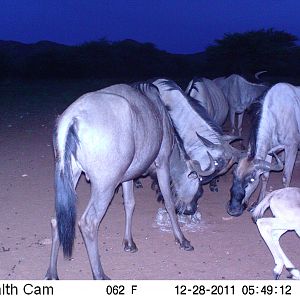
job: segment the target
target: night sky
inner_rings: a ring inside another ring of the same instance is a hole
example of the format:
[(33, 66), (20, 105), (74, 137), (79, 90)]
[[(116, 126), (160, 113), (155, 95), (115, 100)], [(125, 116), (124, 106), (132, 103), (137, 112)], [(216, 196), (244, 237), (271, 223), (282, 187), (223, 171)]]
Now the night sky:
[(300, 0), (168, 0), (133, 0), (0, 0), (0, 40), (11, 40), (29, 43), (34, 43), (41, 40), (46, 40), (71, 45), (75, 45), (94, 40), (105, 38), (110, 41), (117, 41), (129, 38), (142, 42), (152, 42), (160, 49), (175, 53), (192, 53), (202, 51), (216, 39), (223, 37), (224, 33), (242, 32), (253, 30), (272, 28), (289, 32), (300, 38)]

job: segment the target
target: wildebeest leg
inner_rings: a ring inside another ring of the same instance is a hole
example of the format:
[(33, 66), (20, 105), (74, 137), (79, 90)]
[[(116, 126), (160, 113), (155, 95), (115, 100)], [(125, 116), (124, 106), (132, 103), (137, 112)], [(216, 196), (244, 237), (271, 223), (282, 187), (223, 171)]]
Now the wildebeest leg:
[(101, 265), (99, 252), (98, 247), (98, 229), (101, 221), (114, 194), (114, 189), (107, 188), (100, 188), (96, 182), (95, 186), (91, 178), (91, 198), (88, 205), (79, 222), (79, 226), (84, 240), (88, 255), (93, 276), (94, 279), (110, 279), (105, 274)]
[(238, 125), (237, 123), (238, 129), (237, 127), (238, 131), (238, 136), (241, 136), (242, 129), (242, 125), (244, 113), (243, 111), (242, 113), (238, 114)]
[(284, 265), (290, 273), (292, 278), (296, 279), (300, 279), (300, 274), (299, 270), (295, 268), (295, 267), (292, 263), (287, 257), (280, 246), (279, 242), (279, 238), (288, 230), (293, 230), (294, 228), (289, 224), (277, 218), (262, 218), (257, 220), (257, 225), (260, 232), (262, 236), (273, 256), (275, 263), (275, 267), (273, 271), (275, 279), (279, 279), (282, 272)]
[(135, 201), (133, 193), (133, 180), (125, 182), (122, 183), (125, 212), (126, 221), (125, 224), (125, 234), (123, 242), (124, 244), (124, 250), (127, 252), (135, 252), (138, 250), (135, 243), (134, 242), (132, 236), (132, 217), (135, 205)]
[(298, 148), (297, 144), (296, 146), (290, 146), (286, 147), (285, 152), (285, 164), (283, 174), (283, 183), (284, 187), (288, 187), (290, 184), (292, 173), (296, 158), (298, 149)]
[(50, 264), (44, 279), (51, 280), (58, 280), (57, 267), (57, 263), (59, 248), (60, 245), (59, 240), (57, 226), (57, 222), (55, 218), (54, 217), (51, 221), (52, 244), (51, 248), (50, 263)]
[[(241, 137), (242, 135), (242, 125), (244, 113), (243, 111), (242, 113), (238, 114), (238, 125), (237, 123), (238, 136)], [(244, 150), (245, 148), (244, 144), (243, 143), (243, 139), (241, 139), (240, 142), (241, 149)]]
[(181, 245), (179, 246), (185, 250), (189, 251), (194, 249), (192, 245), (190, 243), (184, 236), (179, 226), (175, 210), (175, 206), (173, 201), (172, 198), (170, 187), (170, 181), (169, 168), (167, 164), (165, 164), (158, 167), (157, 168), (157, 177), (160, 189), (164, 199), (164, 203), (167, 211), (169, 215), (172, 226), (176, 241)]
[(235, 111), (232, 109), (230, 109), (229, 113), (231, 128), (232, 130), (232, 134), (235, 134), (236, 133), (235, 118)]

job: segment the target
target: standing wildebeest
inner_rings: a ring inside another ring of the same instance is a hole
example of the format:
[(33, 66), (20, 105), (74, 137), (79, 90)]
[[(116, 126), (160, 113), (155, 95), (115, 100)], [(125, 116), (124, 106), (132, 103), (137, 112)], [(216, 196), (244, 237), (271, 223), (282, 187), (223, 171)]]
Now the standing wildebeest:
[[(170, 187), (170, 173), (169, 160), (175, 140), (171, 121), (159, 97), (159, 93), (154, 86), (142, 85), (138, 89), (127, 85), (116, 85), (94, 92), (83, 95), (65, 110), (58, 120), (54, 140), (56, 163), (55, 169), (56, 219), (52, 220), (52, 244), (50, 264), (46, 275), (46, 279), (58, 279), (57, 270), (58, 245), (62, 244), (64, 256), (71, 257), (75, 231), (76, 210), (75, 205), (76, 195), (75, 188), (81, 173), (84, 172), (91, 184), (91, 197), (86, 209), (78, 223), (85, 243), (94, 279), (103, 279), (107, 278), (102, 268), (98, 248), (98, 228), (103, 217), (118, 185), (122, 182), (126, 220), (124, 242), (126, 251), (137, 251), (131, 235), (131, 221), (135, 203), (133, 193), (133, 179), (138, 177), (150, 168), (155, 169), (161, 191), (165, 200), (165, 205), (170, 217), (176, 240), (184, 250), (193, 250), (191, 244), (184, 236), (178, 224), (175, 212), (174, 201)], [(190, 173), (196, 176), (192, 161), (187, 161), (182, 155), (178, 155), (178, 159), (185, 159), (187, 164), (183, 169), (187, 178)], [(198, 191), (197, 177), (186, 184), (195, 185), (195, 193)]]
[[(219, 87), (223, 92), (228, 102), (229, 106), (229, 113), (232, 132), (241, 136), (243, 115), (245, 111), (252, 103), (256, 99), (261, 96), (268, 87), (263, 84), (257, 84), (249, 82), (239, 75), (233, 74), (226, 78), (225, 77), (217, 78), (214, 81)], [(238, 123), (236, 128), (235, 115), (238, 114)]]
[(231, 197), (228, 207), (228, 212), (230, 215), (237, 216), (241, 215), (251, 195), (258, 185), (261, 174), (262, 176), (262, 185), (259, 197), (258, 202), (262, 200), (265, 195), (267, 182), (269, 177), (269, 171), (276, 170), (278, 171), (282, 169), (282, 165), (278, 159), (275, 165), (270, 164), (272, 157), (268, 154), (273, 151), (281, 149), (285, 149), (285, 163), (283, 175), (283, 184), (285, 187), (289, 186), (300, 140), (300, 87), (296, 87), (285, 83), (278, 83), (271, 88), (260, 101), (254, 102), (252, 113), (253, 118), (252, 127), (248, 149), (248, 156), (240, 160), (236, 169), (233, 175), (233, 183), (231, 189)]
[[(176, 83), (170, 80), (164, 79), (155, 79), (151, 81), (159, 90), (162, 100), (166, 106), (176, 129), (183, 142), (184, 147), (191, 159), (198, 162), (207, 172), (207, 176), (202, 176), (202, 183), (204, 184), (209, 182), (217, 176), (226, 172), (233, 163), (238, 159), (240, 151), (234, 148), (229, 144), (235, 137), (224, 135), (220, 126), (213, 121), (208, 115), (206, 111), (198, 101), (186, 95)], [(212, 157), (214, 161), (212, 165)]]
[[(274, 191), (266, 196), (257, 206), (254, 210), (252, 214), (254, 221), (255, 221), (262, 236), (273, 256), (275, 263), (275, 267), (273, 271), (275, 279), (279, 279), (280, 278), (284, 265), (290, 274), (290, 278), (296, 279), (300, 279), (300, 272), (287, 257), (281, 248), (279, 242), (280, 237), (288, 230), (294, 230), (300, 238), (300, 188), (285, 188)], [(275, 218), (261, 218), (269, 206)]]
[(222, 125), (225, 121), (227, 117), (229, 108), (227, 100), (224, 95), (222, 91), (215, 82), (209, 79), (203, 78), (194, 78), (189, 84), (186, 90), (186, 94), (195, 99), (199, 101), (206, 110), (211, 119), (215, 121), (218, 125)]

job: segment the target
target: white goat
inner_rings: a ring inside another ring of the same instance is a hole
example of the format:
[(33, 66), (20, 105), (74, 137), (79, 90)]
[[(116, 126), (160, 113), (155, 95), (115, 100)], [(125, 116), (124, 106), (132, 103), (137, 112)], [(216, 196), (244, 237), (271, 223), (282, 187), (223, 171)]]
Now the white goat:
[[(300, 238), (300, 188), (290, 187), (276, 190), (267, 195), (255, 208), (252, 214), (253, 218), (257, 225), (261, 235), (272, 253), (275, 262), (274, 275), (275, 280), (280, 278), (284, 265), (290, 274), (289, 278), (296, 279), (300, 279), (300, 272), (287, 257), (281, 248), (279, 243), (279, 239), (283, 234), (289, 230), (294, 230)], [(261, 218), (269, 206), (275, 218)]]

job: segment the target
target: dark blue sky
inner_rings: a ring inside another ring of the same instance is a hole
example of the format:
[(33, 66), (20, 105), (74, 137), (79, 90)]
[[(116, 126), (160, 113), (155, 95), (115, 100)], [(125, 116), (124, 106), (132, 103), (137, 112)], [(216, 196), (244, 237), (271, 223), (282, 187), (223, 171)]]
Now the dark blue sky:
[(42, 40), (47, 40), (72, 45), (99, 39), (104, 37), (111, 41), (117, 41), (128, 38), (134, 39), (143, 42), (153, 42), (158, 48), (174, 53), (192, 53), (202, 51), (217, 38), (222, 38), (224, 33), (240, 32), (272, 27), (277, 30), (284, 30), (295, 35), (300, 38), (300, 0), (148, 0), (13, 0), (0, 0), (0, 40), (14, 40), (29, 43), (33, 43)]

